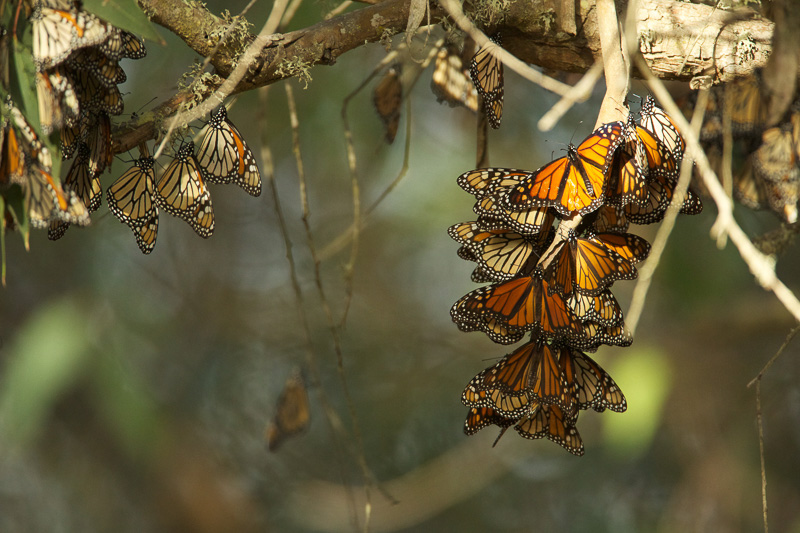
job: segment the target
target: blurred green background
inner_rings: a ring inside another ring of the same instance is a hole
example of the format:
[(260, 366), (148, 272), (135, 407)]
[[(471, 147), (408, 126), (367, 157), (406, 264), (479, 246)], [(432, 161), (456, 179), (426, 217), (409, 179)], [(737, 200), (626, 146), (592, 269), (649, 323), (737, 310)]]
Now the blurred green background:
[[(300, 320), (284, 245), (266, 176), (262, 196), (254, 200), (235, 187), (212, 187), (217, 226), (211, 240), (199, 239), (186, 224), (163, 213), (155, 253), (143, 257), (129, 230), (101, 207), (89, 229), (72, 228), (60, 242), (48, 242), (44, 231), (33, 234), (29, 253), (14, 234), (8, 240), (8, 284), (0, 295), (0, 531), (351, 531), (364, 527), (365, 491), (350, 417), (301, 219), (300, 198), (284, 87), (270, 87), (265, 107), (256, 93), (242, 95), (229, 113), (260, 160), (262, 142), (272, 150), (277, 188), (287, 224), (309, 324), (310, 340)], [(430, 68), (415, 86), (395, 143), (387, 146), (371, 99), (375, 81), (352, 101), (349, 113), (356, 147), (362, 206), (370, 205), (401, 170), (405, 129), (411, 127), (410, 171), (376, 211), (361, 234), (352, 281), (353, 298), (341, 336), (345, 374), (363, 440), (364, 459), (380, 485), (369, 490), (372, 531), (755, 531), (762, 527), (755, 391), (745, 387), (783, 342), (794, 321), (774, 298), (757, 286), (732, 245), (719, 251), (708, 235), (716, 210), (709, 201), (702, 216), (680, 218), (657, 271), (632, 348), (600, 348), (596, 357), (627, 394), (628, 413), (584, 413), (579, 424), (587, 455), (575, 458), (549, 441), (526, 441), (511, 432), (492, 449), (495, 428), (465, 438), (460, 394), (470, 378), (513, 348), (492, 344), (482, 333), (461, 334), (450, 320), (449, 305), (475, 286), (468, 280), (472, 266), (459, 259), (445, 228), (472, 218), (472, 198), (456, 186), (455, 177), (474, 166), (475, 117), (467, 111), (438, 104), (430, 90)], [(314, 67), (308, 90), (294, 80), (314, 239), (320, 251), (352, 223), (352, 195), (340, 114), (343, 100), (386, 54), (377, 43), (346, 54), (332, 67)], [(770, 524), (775, 531), (800, 531), (800, 345), (795, 341), (765, 376), (762, 387)], [(534, 169), (591, 130), (601, 94), (571, 111), (553, 132), (539, 133), (535, 124), (556, 98), (506, 70), (506, 107), (501, 130), (489, 133), (492, 165)], [(126, 62), (126, 112), (136, 111), (153, 97), (168, 98), (195, 56), (164, 30), (167, 47), (150, 44), (147, 59)], [(311, 407), (311, 427), (270, 454), (263, 435), (287, 377), (299, 365), (307, 377)], [(326, 295), (337, 323), (345, 308), (349, 246), (327, 257), (320, 267)], [(800, 288), (797, 245), (778, 260), (778, 274), (794, 291)], [(736, 211), (748, 234), (758, 235), (778, 225), (772, 214)], [(292, 29), (318, 21), (326, 6), (304, 5)], [(322, 406), (325, 401), (339, 416), (349, 437), (332, 430)], [(635, 282), (617, 282), (614, 292), (626, 310)], [(256, 5), (248, 17), (258, 25), (266, 18), (268, 6)], [(118, 158), (103, 185), (108, 186), (128, 165)], [(309, 346), (322, 379), (316, 384), (306, 363)], [(656, 227), (634, 227), (633, 231), (652, 241)]]

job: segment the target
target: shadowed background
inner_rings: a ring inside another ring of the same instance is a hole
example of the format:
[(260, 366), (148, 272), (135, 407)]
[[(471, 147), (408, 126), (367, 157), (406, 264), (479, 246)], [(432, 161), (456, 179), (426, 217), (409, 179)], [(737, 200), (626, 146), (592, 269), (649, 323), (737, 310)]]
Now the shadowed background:
[[(0, 297), (0, 531), (348, 531), (363, 527), (365, 491), (349, 414), (303, 228), (285, 92), (281, 83), (269, 89), (266, 109), (254, 93), (243, 95), (228, 113), (256, 154), (266, 184), (256, 200), (235, 187), (212, 186), (216, 225), (212, 239), (200, 240), (186, 224), (163, 213), (156, 248), (150, 257), (139, 253), (130, 230), (101, 208), (89, 229), (74, 228), (54, 244), (35, 231), (28, 254), (14, 234), (8, 240), (8, 285)], [(435, 102), (427, 71), (411, 94), (411, 149), (409, 174), (376, 210), (361, 233), (352, 282), (353, 298), (341, 336), (345, 374), (363, 439), (364, 459), (380, 484), (369, 491), (373, 531), (751, 531), (762, 527), (755, 391), (745, 387), (783, 342), (793, 322), (774, 298), (758, 287), (732, 247), (718, 251), (708, 235), (716, 210), (708, 201), (703, 215), (680, 218), (656, 274), (632, 347), (599, 349), (597, 358), (625, 392), (630, 409), (624, 414), (588, 412), (579, 419), (587, 455), (577, 459), (549, 441), (527, 441), (509, 433), (492, 449), (495, 427), (465, 438), (460, 394), (470, 378), (514, 348), (495, 345), (480, 333), (461, 334), (450, 320), (448, 307), (471, 288), (471, 266), (458, 258), (446, 227), (472, 218), (472, 199), (455, 184), (455, 177), (474, 166), (474, 115)], [(385, 55), (380, 45), (370, 45), (343, 56), (333, 68), (316, 67), (307, 90), (293, 80), (315, 242), (321, 250), (352, 223), (352, 195), (340, 114), (343, 100)], [(800, 349), (793, 343), (762, 380), (770, 524), (778, 531), (800, 530), (798, 460), (800, 448)], [(590, 132), (600, 101), (596, 98), (573, 109), (553, 132), (539, 133), (534, 124), (556, 99), (507, 71), (505, 113), (500, 131), (489, 133), (492, 165), (535, 169)], [(363, 205), (370, 205), (399, 172), (408, 117), (405, 106), (397, 140), (388, 147), (372, 103), (372, 83), (350, 105)], [(126, 63), (126, 113), (155, 97), (167, 98), (194, 57), (164, 31), (168, 48), (150, 44), (146, 60)], [(287, 377), (299, 366), (306, 375), (311, 409), (311, 427), (270, 454), (263, 435)], [(277, 189), (284, 212), (310, 327), (310, 344), (299, 317), (284, 245), (260, 156), (262, 141), (272, 149)], [(349, 245), (321, 263), (321, 278), (337, 323), (344, 311)], [(772, 214), (736, 210), (746, 231), (755, 236), (778, 225)], [(778, 260), (778, 273), (791, 289), (800, 286), (796, 245)], [(331, 429), (321, 405), (323, 395), (344, 423), (348, 438)], [(616, 282), (613, 291), (626, 310), (635, 282)], [(118, 158), (103, 182), (105, 188), (129, 166)], [(306, 359), (309, 343), (322, 381), (310, 379)], [(632, 231), (652, 241), (656, 227), (633, 226)], [(297, 28), (320, 16), (317, 7), (308, 7)], [(250, 19), (264, 20), (256, 5)]]

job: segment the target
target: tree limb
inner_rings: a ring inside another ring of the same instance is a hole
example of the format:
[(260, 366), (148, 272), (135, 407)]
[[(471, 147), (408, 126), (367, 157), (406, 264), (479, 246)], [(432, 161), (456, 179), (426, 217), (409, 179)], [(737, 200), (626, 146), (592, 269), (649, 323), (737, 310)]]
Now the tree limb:
[[(724, 81), (763, 66), (770, 52), (773, 24), (748, 11), (723, 11), (705, 5), (676, 1), (644, 0), (638, 3), (636, 18), (641, 51), (651, 70), (662, 79), (686, 81), (701, 75)], [(340, 55), (368, 43), (382, 41), (406, 29), (410, 0), (385, 0), (377, 4), (343, 14), (297, 31), (275, 35), (233, 92), (241, 92), (267, 85), (294, 75), (292, 71), (283, 67), (287, 60), (304, 65), (332, 65)], [(580, 3), (573, 20), (552, 1), (532, 2), (525, 0), (511, 0), (502, 22), (490, 31), (502, 31), (504, 47), (520, 59), (548, 70), (586, 73), (601, 55), (596, 8), (590, 3)], [(219, 47), (210, 61), (221, 79), (198, 92), (183, 91), (140, 119), (138, 123), (125, 125), (115, 133), (115, 152), (125, 152), (143, 141), (156, 137), (158, 124), (184, 106), (190, 106), (211, 94), (232, 71), (241, 52), (256, 36), (249, 34), (243, 37), (234, 35)], [(187, 4), (170, 0), (139, 0), (139, 4), (151, 19), (182, 38), (190, 48), (205, 57), (213, 51), (230, 24), (213, 15), (199, 3)], [(431, 23), (441, 22), (446, 16), (440, 6), (431, 5)]]

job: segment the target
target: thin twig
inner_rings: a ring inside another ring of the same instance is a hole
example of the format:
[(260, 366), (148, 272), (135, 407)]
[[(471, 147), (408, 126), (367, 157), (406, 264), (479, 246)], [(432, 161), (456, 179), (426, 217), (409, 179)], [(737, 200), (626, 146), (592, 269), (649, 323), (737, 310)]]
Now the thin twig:
[(328, 20), (340, 14), (354, 3), (350, 0), (345, 0), (336, 7), (323, 16), (323, 20)]
[[(643, 311), (646, 299), (655, 271), (659, 264), (669, 238), (673, 229), (690, 181), (694, 162), (694, 152), (690, 147), (683, 159), (680, 177), (674, 190), (672, 199), (654, 240), (647, 262), (640, 268), (637, 282), (633, 294), (626, 325), (632, 335), (634, 334)], [(708, 90), (703, 90), (700, 94), (692, 120), (693, 131), (700, 131), (708, 100)]]
[(602, 61), (596, 61), (594, 65), (586, 72), (579, 82), (570, 88), (565, 95), (544, 114), (538, 122), (537, 126), (540, 131), (550, 131), (569, 110), (574, 104), (585, 101), (589, 97), (604, 71)]
[(302, 219), (305, 230), (308, 248), (314, 264), (314, 273), (317, 290), (334, 345), (334, 349), (337, 359), (337, 369), (346, 403), (353, 427), (353, 432), (358, 452), (356, 458), (362, 472), (365, 491), (365, 516), (364, 531), (368, 531), (371, 514), (371, 491), (376, 482), (367, 465), (360, 426), (356, 415), (355, 408), (349, 389), (343, 363), (343, 353), (339, 331), (334, 321), (333, 314), (327, 299), (322, 281), (320, 266), (321, 262), (317, 254), (312, 230), (310, 224), (310, 211), (307, 193), (307, 187), (299, 140), (299, 122), (291, 84), (284, 84), (287, 96), (292, 132), (292, 143), (297, 167), (302, 209)]
[(233, 92), (238, 84), (256, 60), (264, 47), (272, 42), (271, 38), (279, 25), (289, 0), (276, 0), (266, 22), (257, 36), (240, 57), (236, 66), (230, 75), (210, 97), (190, 110), (177, 112), (169, 121), (166, 135), (153, 156), (156, 160), (163, 150), (173, 131), (206, 115), (214, 108), (223, 102), (225, 98)]
[[(284, 243), (286, 256), (289, 267), (291, 284), (294, 292), (297, 313), (305, 336), (306, 365), (309, 371), (312, 384), (317, 391), (320, 403), (333, 436), (335, 441), (340, 448), (345, 447), (349, 441), (349, 437), (341, 419), (333, 408), (323, 387), (321, 376), (311, 341), (312, 336), (308, 318), (305, 309), (304, 299), (293, 254), (293, 247), (287, 227), (276, 184), (271, 152), (265, 139), (261, 144), (261, 153), (265, 177), (272, 194), (273, 206)], [(357, 511), (353, 491), (349, 483), (345, 483), (344, 468), (340, 460), (337, 465), (341, 479), (347, 488), (346, 495), (352, 511), (352, 516), (357, 517)], [(261, 132), (267, 132), (266, 121), (262, 111), (267, 109), (267, 97), (268, 87), (263, 87), (259, 92), (259, 97), (262, 121)]]
[(748, 383), (747, 387), (749, 388), (753, 386), (757, 381), (761, 380), (765, 373), (783, 353), (797, 333), (800, 332), (800, 325), (798, 325), (789, 332), (784, 342), (778, 350), (755, 377)]
[[(376, 200), (365, 210), (360, 218), (359, 231), (363, 230), (366, 225), (368, 218), (382, 202), (399, 184), (407, 174), (409, 167), (410, 146), (411, 142), (409, 123), (407, 120), (404, 156), (402, 166), (397, 176), (380, 194)], [(319, 256), (322, 260), (326, 260), (341, 250), (353, 236), (356, 226), (351, 225), (321, 249)], [(396, 56), (389, 54), (369, 76), (351, 93), (344, 100), (342, 114), (346, 117), (346, 110), (351, 99), (366, 86), (369, 81), (378, 73), (381, 68), (390, 62), (389, 55), (393, 61)], [(420, 78), (422, 73), (435, 56), (436, 52), (443, 42), (441, 39), (422, 62), (415, 78), (404, 91), (403, 99), (407, 101), (409, 94)], [(348, 122), (344, 120), (346, 129), (345, 138), (352, 140), (352, 136), (349, 132)], [(352, 147), (348, 146), (348, 158)], [(401, 44), (398, 50), (406, 45)]]
[(758, 431), (761, 477), (762, 508), (764, 527), (764, 533), (768, 533), (768, 512), (767, 485), (765, 465), (764, 443), (763, 430), (763, 421), (761, 405), (761, 379), (756, 380), (756, 410)]
[(731, 198), (727, 196), (699, 143), (698, 135), (693, 131), (662, 82), (652, 74), (643, 58), (636, 57), (637, 67), (647, 82), (651, 90), (684, 135), (687, 146), (694, 150), (697, 167), (704, 182), (718, 209), (718, 216), (711, 230), (711, 237), (717, 240), (722, 233), (727, 233), (752, 273), (762, 287), (773, 292), (795, 319), (800, 322), (800, 301), (788, 287), (780, 281), (775, 272), (774, 261), (760, 252), (733, 218), (733, 206)]

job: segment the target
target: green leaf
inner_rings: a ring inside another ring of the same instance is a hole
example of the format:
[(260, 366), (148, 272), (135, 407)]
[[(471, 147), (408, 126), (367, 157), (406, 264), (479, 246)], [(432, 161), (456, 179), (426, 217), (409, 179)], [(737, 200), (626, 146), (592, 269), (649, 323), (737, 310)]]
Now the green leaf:
[(0, 394), (0, 420), (3, 424), (2, 434), (23, 447), (28, 445), (37, 437), (52, 409), (63, 393), (75, 384), (85, 372), (90, 352), (85, 311), (69, 300), (61, 300), (44, 308), (24, 325), (10, 347), (4, 366), (2, 388)]
[(85, 10), (92, 13), (117, 27), (163, 45), (167, 43), (158, 33), (154, 26), (134, 0), (84, 0), (83, 5)]
[(35, 80), (36, 70), (31, 50), (27, 48), (18, 41), (14, 40), (11, 54), (12, 70), (9, 91), (13, 100), (36, 131), (40, 131), (39, 126), (38, 101), (36, 93)]

